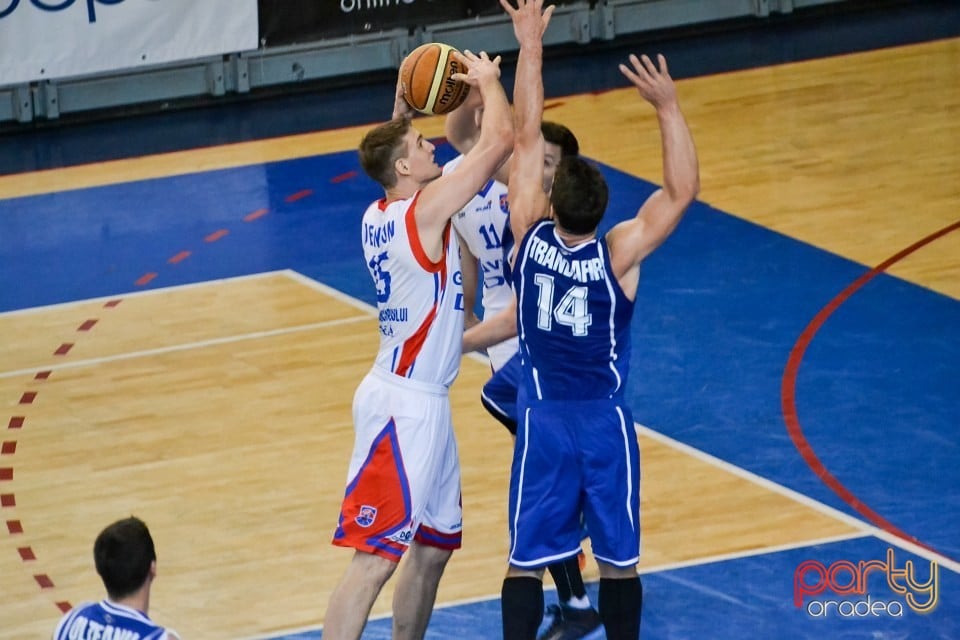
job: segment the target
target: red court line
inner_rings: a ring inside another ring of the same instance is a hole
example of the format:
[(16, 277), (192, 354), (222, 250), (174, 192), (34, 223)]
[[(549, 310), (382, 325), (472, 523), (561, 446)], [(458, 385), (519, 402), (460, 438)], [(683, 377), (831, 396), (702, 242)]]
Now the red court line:
[(135, 286), (143, 286), (147, 284), (157, 277), (158, 274), (154, 272), (148, 272), (135, 281)]
[(39, 380), (44, 380), (49, 378), (52, 373), (49, 369), (44, 371), (40, 371), (35, 374), (34, 379)]
[(807, 464), (822, 481), (854, 510), (876, 526), (889, 533), (937, 553), (941, 553), (900, 529), (865, 504), (844, 486), (826, 467), (814, 452), (804, 435), (799, 420), (796, 405), (796, 385), (799, 368), (806, 351), (816, 334), (830, 316), (845, 302), (871, 280), (897, 262), (930, 243), (960, 228), (960, 220), (909, 246), (865, 273), (849, 285), (817, 313), (800, 335), (790, 353), (783, 375), (781, 387), (781, 397), (782, 411), (791, 440)]
[(15, 494), (0, 494), (0, 507), (15, 507), (16, 505)]
[(63, 613), (67, 613), (73, 608), (71, 604), (67, 601), (63, 601), (55, 603), (59, 610)]
[(43, 589), (53, 588), (55, 586), (52, 580), (45, 574), (39, 574), (34, 576), (35, 579), (39, 586)]
[(115, 299), (109, 301), (104, 304), (104, 307), (111, 308), (118, 306), (122, 301), (122, 299)]
[(83, 332), (92, 330), (91, 329), (95, 326), (98, 321), (97, 319), (88, 319), (81, 324), (77, 329), (77, 331)]
[(357, 176), (358, 172), (355, 170), (351, 170), (351, 171), (335, 176), (329, 180), (333, 184), (337, 184), (353, 178)]
[(313, 190), (309, 189), (305, 189), (289, 195), (285, 199), (285, 203), (291, 203), (299, 200), (309, 196), (313, 194)]
[(168, 259), (168, 264), (177, 264), (181, 262), (190, 256), (192, 252), (184, 250), (186, 251), (182, 251)]
[(18, 547), (18, 552), (21, 557), (23, 561), (32, 561), (37, 559), (31, 547)]
[(55, 350), (54, 355), (65, 355), (71, 350), (74, 345), (73, 343), (63, 343)]
[(14, 416), (9, 419), (8, 425), (8, 429), (21, 429), (25, 421), (25, 417), (21, 416)]
[(0, 467), (0, 481), (9, 481), (13, 479), (14, 475), (14, 469), (9, 467)]
[(23, 528), (21, 522), (18, 520), (8, 520), (6, 523), (8, 530), (10, 534), (23, 534)]
[(206, 236), (204, 239), (205, 242), (210, 243), (215, 242), (227, 235), (228, 235), (229, 231), (225, 229), (220, 229)]
[(269, 210), (265, 208), (261, 208), (247, 215), (242, 219), (246, 222), (251, 222), (264, 216), (268, 214)]
[(11, 455), (15, 454), (17, 445), (17, 441), (3, 441), (0, 447), (0, 455)]
[[(21, 404), (32, 404), (38, 394), (36, 392), (31, 391), (23, 393), (19, 402)], [(14, 429), (15, 427), (10, 426)]]

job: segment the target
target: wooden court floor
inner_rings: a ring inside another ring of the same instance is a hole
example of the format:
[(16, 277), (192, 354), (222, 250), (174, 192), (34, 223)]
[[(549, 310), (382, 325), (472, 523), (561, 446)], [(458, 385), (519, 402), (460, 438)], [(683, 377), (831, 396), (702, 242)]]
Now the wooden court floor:
[[(46, 638), (60, 613), (57, 605), (97, 598), (102, 590), (89, 557), (93, 538), (106, 523), (134, 512), (148, 522), (156, 538), (160, 564), (150, 614), (190, 638), (251, 638), (321, 624), (325, 603), (350, 554), (328, 544), (336, 519), (352, 438), (349, 410), (353, 389), (372, 362), (377, 339), (372, 309), (291, 270), (0, 313), (0, 402), (5, 412), (0, 487), (5, 530), (0, 532), (0, 634), (5, 638)], [(957, 221), (960, 193), (960, 41), (956, 39), (681, 81), (679, 90), (700, 151), (704, 203), (870, 267)], [(643, 572), (765, 550), (871, 535), (875, 528), (642, 427)], [(497, 597), (506, 549), (505, 505), (511, 441), (485, 414), (476, 399), (488, 371), (481, 359), (466, 358), (452, 396), (464, 473), (465, 547), (455, 555), (440, 589), (438, 603)], [(6, 198), (268, 162), (352, 149), (364, 127), (0, 178), (0, 216)], [(553, 100), (548, 115), (577, 131), (585, 154), (632, 175), (659, 181), (659, 144), (652, 115), (630, 89)], [(891, 267), (892, 275), (960, 300), (960, 233), (947, 234)], [(427, 118), (418, 122), (426, 135), (440, 135), (442, 122)], [(379, 614), (389, 611), (390, 585), (374, 609)], [(589, 563), (586, 578), (598, 577)]]

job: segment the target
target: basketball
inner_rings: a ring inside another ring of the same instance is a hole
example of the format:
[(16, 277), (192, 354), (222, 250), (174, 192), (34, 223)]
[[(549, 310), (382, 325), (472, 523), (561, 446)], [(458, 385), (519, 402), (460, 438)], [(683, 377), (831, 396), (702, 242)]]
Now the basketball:
[(427, 43), (416, 48), (403, 60), (400, 70), (400, 79), (405, 100), (414, 109), (421, 113), (429, 115), (442, 115), (452, 111), (463, 103), (469, 92), (470, 86), (462, 81), (454, 80), (450, 77), (456, 73), (466, 73), (466, 66), (452, 56), (456, 49), (444, 43)]

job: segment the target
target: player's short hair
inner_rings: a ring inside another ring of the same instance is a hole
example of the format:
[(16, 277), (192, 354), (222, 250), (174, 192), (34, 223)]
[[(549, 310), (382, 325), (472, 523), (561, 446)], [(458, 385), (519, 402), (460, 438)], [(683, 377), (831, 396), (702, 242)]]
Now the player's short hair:
[(404, 144), (404, 138), (411, 126), (411, 121), (406, 118), (400, 117), (378, 126), (368, 132), (361, 141), (359, 148), (359, 157), (361, 165), (366, 173), (385, 188), (390, 188), (396, 185), (397, 181), (395, 162), (406, 154), (407, 150)]
[(105, 528), (97, 537), (94, 544), (94, 557), (96, 569), (103, 582), (109, 597), (115, 601), (131, 595), (141, 588), (147, 580), (152, 564), (156, 559), (154, 543), (147, 527), (143, 521), (133, 516), (113, 523)]
[(574, 156), (579, 155), (579, 144), (577, 139), (571, 130), (564, 125), (550, 121), (543, 121), (541, 124), (541, 131), (546, 143), (554, 144), (561, 147), (561, 157)]
[(606, 181), (597, 167), (579, 156), (562, 157), (557, 169), (550, 198), (556, 221), (563, 230), (575, 234), (585, 234), (596, 230), (605, 212), (608, 201), (608, 189)]

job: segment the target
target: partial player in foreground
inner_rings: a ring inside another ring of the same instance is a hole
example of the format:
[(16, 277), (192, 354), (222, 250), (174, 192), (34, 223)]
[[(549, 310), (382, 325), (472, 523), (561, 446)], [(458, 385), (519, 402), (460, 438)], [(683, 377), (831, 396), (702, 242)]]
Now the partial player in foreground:
[(157, 574), (156, 555), (153, 539), (145, 523), (134, 516), (110, 524), (99, 534), (94, 543), (94, 562), (108, 596), (99, 602), (81, 604), (62, 617), (53, 634), (53, 640), (73, 640), (81, 638), (148, 638), (152, 640), (180, 640), (174, 631), (161, 627), (148, 617), (151, 587)]

